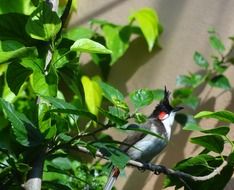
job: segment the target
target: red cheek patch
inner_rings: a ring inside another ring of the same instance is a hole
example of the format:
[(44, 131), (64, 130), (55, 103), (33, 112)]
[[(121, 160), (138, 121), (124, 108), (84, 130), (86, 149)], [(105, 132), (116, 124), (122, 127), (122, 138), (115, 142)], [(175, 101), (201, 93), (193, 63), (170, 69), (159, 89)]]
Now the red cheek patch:
[(165, 112), (163, 111), (159, 113), (158, 118), (161, 120), (165, 119), (168, 114)]

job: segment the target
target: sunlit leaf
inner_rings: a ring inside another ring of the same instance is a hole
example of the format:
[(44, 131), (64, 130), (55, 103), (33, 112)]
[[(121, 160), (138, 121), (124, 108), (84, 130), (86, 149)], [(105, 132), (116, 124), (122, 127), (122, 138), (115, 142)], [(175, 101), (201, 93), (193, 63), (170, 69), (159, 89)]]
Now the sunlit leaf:
[(154, 96), (152, 92), (152, 91), (145, 89), (139, 89), (141, 90), (137, 90), (130, 94), (130, 99), (133, 104), (136, 108), (138, 108), (148, 105), (154, 100)]
[(85, 101), (89, 111), (93, 114), (96, 115), (98, 114), (98, 108), (100, 107), (102, 99), (102, 90), (99, 85), (97, 81), (96, 80), (92, 80), (87, 77), (88, 76), (83, 76), (81, 79), (82, 84), (84, 89), (85, 97)]
[(234, 113), (229, 111), (224, 110), (222, 111), (213, 112), (209, 111), (204, 111), (200, 112), (193, 117), (198, 118), (212, 118), (220, 120), (218, 121), (231, 122), (229, 123), (234, 123)]
[(192, 74), (190, 75), (181, 75), (177, 76), (176, 80), (176, 84), (179, 86), (194, 87), (195, 87), (200, 84), (203, 80), (204, 79), (202, 75), (198, 74)]
[(157, 13), (152, 9), (148, 8), (143, 8), (136, 12), (131, 15), (129, 19), (131, 20), (129, 21), (135, 20), (139, 25), (146, 40), (148, 45), (149, 51), (151, 51), (159, 34), (159, 21)]
[(84, 38), (89, 39), (94, 35), (94, 31), (91, 30), (91, 29), (83, 27), (76, 27), (71, 29), (70, 29), (64, 32), (63, 35), (64, 37), (74, 41), (76, 41), (76, 40)]
[(70, 50), (73, 51), (83, 52), (90, 53), (94, 53), (107, 54), (111, 54), (112, 52), (104, 46), (103, 45), (99, 43), (94, 41), (87, 38), (84, 38), (76, 40), (72, 46), (71, 46)]
[[(129, 46), (129, 42), (128, 42), (130, 34), (128, 33), (124, 34), (123, 28), (121, 27), (110, 25), (105, 25), (102, 27), (103, 33), (104, 31), (104, 36), (106, 43), (107, 48), (111, 50), (112, 52), (111, 57), (112, 59), (111, 64), (115, 63), (126, 51)], [(125, 40), (123, 39), (126, 38)], [(126, 36), (123, 36), (124, 35)]]
[(13, 13), (11, 12), (17, 13), (21, 13), (26, 15), (30, 15), (32, 12), (33, 11), (34, 11), (36, 7), (32, 5), (31, 0), (15, 0), (11, 1), (7, 0), (1, 0), (0, 13), (0, 14)]
[(128, 106), (127, 105), (124, 101), (124, 97), (122, 93), (118, 90), (112, 86), (108, 84), (101, 81), (99, 81), (99, 84), (102, 90), (103, 94), (103, 96), (111, 102), (118, 107), (119, 107), (125, 110), (129, 110)]
[(24, 47), (24, 45), (16, 41), (12, 40), (3, 40), (5, 41), (0, 41), (0, 63), (3, 63), (16, 58), (21, 58), (23, 57), (37, 55), (37, 51), (35, 47)]
[(26, 30), (27, 32), (32, 38), (40, 40), (47, 41), (55, 37), (56, 35), (59, 31), (61, 27), (61, 22), (56, 12), (52, 11), (52, 10), (48, 3), (42, 1), (35, 11), (31, 14), (29, 19), (26, 25)]

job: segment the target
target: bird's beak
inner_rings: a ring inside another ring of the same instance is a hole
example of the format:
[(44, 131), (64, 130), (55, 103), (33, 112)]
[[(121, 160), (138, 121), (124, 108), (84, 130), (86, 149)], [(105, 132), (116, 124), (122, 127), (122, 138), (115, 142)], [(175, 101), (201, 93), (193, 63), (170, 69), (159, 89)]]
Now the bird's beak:
[(180, 107), (175, 107), (173, 110), (173, 112), (176, 112), (181, 110), (185, 108), (178, 106)]

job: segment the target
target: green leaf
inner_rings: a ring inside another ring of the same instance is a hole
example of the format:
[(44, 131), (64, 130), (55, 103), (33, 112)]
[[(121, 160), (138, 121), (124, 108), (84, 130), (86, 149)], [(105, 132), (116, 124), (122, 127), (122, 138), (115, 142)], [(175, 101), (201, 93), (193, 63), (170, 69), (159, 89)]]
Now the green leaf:
[(107, 143), (100, 142), (96, 142), (92, 144), (92, 145), (98, 148), (100, 152), (110, 160), (113, 164), (115, 166), (121, 169), (124, 169), (127, 163), (130, 159), (126, 154), (121, 151), (116, 147), (111, 144)]
[(37, 51), (35, 47), (24, 47), (24, 45), (16, 41), (12, 40), (3, 40), (5, 41), (0, 41), (0, 63), (3, 63), (16, 58), (20, 58), (35, 55), (37, 55)]
[(57, 89), (58, 77), (54, 69), (51, 69), (48, 74), (49, 75), (46, 75), (40, 71), (36, 70), (35, 69), (32, 75), (31, 81), (32, 87), (35, 93), (36, 93), (42, 96), (54, 96), (54, 98), (57, 94)]
[(195, 137), (190, 139), (190, 143), (191, 142), (195, 144), (197, 144), (204, 147), (209, 150), (217, 153), (221, 153), (223, 151), (224, 145), (224, 140), (221, 136), (217, 135), (203, 135), (205, 136)]
[(137, 123), (142, 124), (140, 123), (145, 123), (147, 121), (148, 117), (145, 115), (141, 113), (138, 112), (134, 114), (134, 118)]
[(196, 96), (191, 95), (190, 97), (189, 95), (189, 97), (182, 100), (182, 104), (184, 104), (188, 106), (194, 110), (196, 109), (199, 104), (200, 99)]
[(91, 29), (83, 27), (77, 27), (70, 29), (66, 30), (63, 34), (64, 38), (65, 38), (75, 41), (79, 39), (85, 38), (88, 39), (86, 38), (90, 39), (94, 34), (94, 30), (93, 32)]
[(66, 64), (70, 64), (70, 65), (75, 63), (76, 65), (79, 61), (79, 57), (77, 52), (71, 51), (70, 52), (70, 47), (74, 42), (74, 41), (67, 39), (62, 39), (62, 41), (60, 42), (58, 47), (54, 49), (52, 61), (52, 63), (56, 69), (64, 67)]
[(228, 155), (228, 159), (227, 159), (229, 164), (233, 167), (234, 165), (234, 152), (231, 152), (229, 156)]
[(126, 124), (127, 122), (127, 120), (125, 119), (123, 119), (117, 116), (112, 114), (112, 113), (106, 111), (106, 110), (99, 108), (99, 111), (107, 118), (112, 122), (118, 125), (118, 126), (122, 126)]
[(203, 80), (204, 79), (202, 75), (198, 74), (190, 74), (192, 75), (187, 76), (189, 75), (181, 75), (177, 76), (176, 81), (176, 85), (180, 86), (191, 87), (195, 87), (199, 85)]
[(131, 15), (129, 19), (130, 19), (130, 21), (136, 20), (136, 21), (139, 25), (142, 32), (146, 40), (148, 45), (149, 51), (151, 51), (159, 34), (159, 21), (157, 13), (152, 9), (148, 8), (143, 8), (136, 12)]
[(62, 170), (70, 170), (71, 168), (71, 161), (66, 157), (56, 157), (58, 158), (54, 158), (51, 162), (53, 165), (55, 167)]
[(72, 46), (71, 46), (70, 50), (73, 51), (83, 52), (92, 53), (109, 54), (113, 53), (101, 44), (92, 40), (91, 40), (87, 38), (83, 38), (81, 39), (76, 40)]
[(12, 62), (8, 67), (6, 75), (6, 79), (9, 87), (14, 94), (17, 95), (21, 87), (32, 72), (32, 70), (30, 69), (25, 68), (22, 66), (16, 61), (14, 62)]
[(51, 126), (51, 119), (50, 117), (45, 119), (45, 114), (46, 116), (47, 110), (48, 112), (50, 108), (48, 104), (41, 102), (40, 103), (38, 106), (38, 125), (40, 130), (43, 135), (44, 135), (45, 139), (50, 139), (54, 137), (55, 136), (57, 131), (56, 126)]
[(31, 69), (34, 71), (41, 72), (45, 71), (44, 70), (44, 63), (42, 59), (32, 57), (29, 57), (21, 59), (20, 64), (26, 68)]
[(214, 87), (221, 88), (225, 90), (227, 90), (231, 88), (231, 86), (227, 77), (223, 75), (218, 75), (214, 77), (209, 81), (209, 84)]
[(218, 121), (231, 122), (229, 123), (234, 123), (234, 113), (229, 111), (224, 110), (222, 111), (213, 112), (209, 111), (204, 111), (200, 112), (193, 117), (198, 118), (212, 118), (220, 120)]
[[(87, 76), (83, 76), (81, 79), (82, 84), (83, 86), (85, 97), (85, 101), (89, 111), (93, 114), (96, 115), (98, 114), (98, 109), (101, 105), (102, 97), (102, 90), (99, 85), (97, 81), (95, 80), (90, 80)], [(98, 80), (100, 80), (99, 78)]]
[(223, 53), (225, 51), (225, 47), (221, 40), (220, 39), (217, 35), (214, 34), (210, 36), (209, 39), (210, 44), (212, 48), (216, 50), (220, 53)]
[(109, 106), (108, 109), (110, 114), (111, 114), (119, 118), (124, 119), (126, 120), (128, 116), (128, 110), (125, 110), (119, 107), (113, 106)]
[(7, 0), (1, 0), (0, 13), (0, 14), (13, 13), (13, 12), (16, 13), (21, 13), (27, 15), (31, 14), (35, 9), (36, 8), (32, 5), (31, 0), (15, 0), (11, 1)]
[(154, 98), (152, 99), (157, 100), (162, 100), (164, 96), (164, 90), (158, 89), (154, 89), (156, 90), (151, 90), (152, 93)]
[[(177, 163), (176, 167), (174, 167), (174, 170), (178, 170), (190, 174), (194, 176), (204, 176), (210, 174), (213, 170), (221, 165), (223, 161), (223, 159), (219, 157), (213, 157), (208, 155), (202, 154), (195, 157), (190, 158)], [(186, 180), (186, 184), (192, 189), (208, 189), (217, 190), (224, 189), (226, 185), (230, 179), (233, 173), (233, 168), (230, 164), (222, 169), (221, 173), (212, 178), (205, 181), (198, 181)], [(184, 184), (178, 177), (174, 177), (170, 176), (165, 182), (164, 180), (164, 187), (175, 186), (176, 189), (179, 189), (180, 187), (184, 186)]]
[(197, 52), (195, 52), (193, 58), (196, 64), (201, 67), (206, 68), (208, 68), (209, 64), (208, 62), (201, 53)]
[(99, 81), (99, 84), (102, 90), (103, 94), (103, 96), (111, 102), (118, 107), (119, 107), (125, 110), (129, 110), (127, 105), (124, 101), (124, 97), (122, 93), (118, 90), (112, 86), (111, 86), (108, 84), (101, 81)]
[(72, 109), (66, 109), (56, 108), (58, 109), (54, 109), (47, 111), (49, 112), (62, 113), (73, 114), (71, 115), (86, 116), (88, 118), (94, 120), (92, 121), (97, 121), (97, 119), (96, 115), (93, 114), (87, 111), (80, 109), (74, 109), (76, 110)]
[[(111, 50), (112, 51), (111, 58), (111, 65), (112, 65), (125, 53), (129, 46), (129, 42), (128, 44), (130, 34), (125, 32), (124, 28), (112, 25), (104, 25), (102, 28), (104, 35), (104, 36), (106, 43), (107, 48)], [(125, 41), (124, 39), (125, 37)]]
[(189, 115), (185, 115), (187, 116), (183, 129), (184, 130), (198, 131), (202, 131), (203, 129), (198, 125), (196, 121), (193, 117), (194, 116)]
[(214, 56), (212, 57), (213, 61), (213, 67), (216, 72), (220, 74), (221, 74), (227, 70), (228, 68), (228, 66), (227, 65), (223, 65), (224, 63), (224, 61), (222, 60), (220, 60), (220, 58), (216, 56)]
[(34, 40), (26, 33), (25, 28), (26, 23), (28, 19), (28, 16), (22, 14), (16, 13), (8, 13), (6, 14), (0, 15), (0, 32), (1, 30), (0, 36), (0, 40), (12, 40), (17, 41), (28, 46), (32, 46), (32, 44), (35, 44), (35, 40)]
[(53, 97), (47, 96), (40, 96), (44, 99), (42, 100), (45, 100), (51, 104), (54, 108), (59, 109), (67, 109), (76, 110), (77, 108), (73, 105), (72, 104), (65, 101), (65, 100)]
[(140, 89), (135, 91), (130, 94), (130, 99), (133, 104), (137, 109), (144, 106), (148, 105), (154, 100), (154, 96), (152, 92), (152, 91), (145, 89)]
[(1, 98), (0, 99), (0, 103), (2, 107), (2, 108), (5, 112), (7, 117), (12, 124), (12, 129), (16, 138), (16, 139), (21, 145), (29, 147), (34, 146), (41, 144), (42, 140), (43, 140), (42, 136), (37, 128), (33, 125), (31, 121), (28, 120), (24, 114), (18, 112), (14, 109), (13, 105)]
[(175, 98), (182, 99), (187, 98), (192, 94), (193, 90), (192, 88), (178, 88), (180, 89), (176, 89), (173, 93), (173, 98)]
[(222, 127), (218, 127), (210, 129), (200, 131), (207, 134), (209, 134), (218, 135), (225, 136), (229, 133), (230, 129), (229, 127), (224, 126)]
[(56, 12), (52, 11), (52, 10), (48, 3), (44, 2), (42, 2), (37, 8), (30, 16), (28, 21), (26, 25), (26, 31), (32, 38), (45, 41), (48, 41), (54, 38), (59, 31), (61, 27), (61, 22)]

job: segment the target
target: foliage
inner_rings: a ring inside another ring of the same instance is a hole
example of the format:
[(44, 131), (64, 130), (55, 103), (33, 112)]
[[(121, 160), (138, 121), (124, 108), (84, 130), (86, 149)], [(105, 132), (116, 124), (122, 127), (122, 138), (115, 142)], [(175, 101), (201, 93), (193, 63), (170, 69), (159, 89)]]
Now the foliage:
[[(148, 8), (143, 8), (130, 15), (127, 25), (119, 25), (103, 20), (94, 19), (90, 21), (90, 27), (76, 27), (72, 29), (66, 29), (66, 23), (71, 9), (75, 10), (74, 1), (60, 1), (59, 11), (54, 13), (48, 3), (42, 0), (14, 0), (9, 7), (7, 1), (3, 0), (0, 9), (0, 130), (0, 189), (19, 189), (25, 182), (29, 173), (33, 168), (33, 162), (40, 156), (45, 156), (42, 189), (102, 189), (106, 176), (104, 168), (98, 161), (92, 164), (86, 160), (91, 158), (80, 154), (77, 147), (82, 146), (88, 149), (94, 156), (97, 150), (101, 151), (112, 163), (122, 169), (130, 158), (117, 148), (118, 142), (101, 132), (109, 128), (113, 127), (123, 130), (136, 130), (150, 134), (160, 138), (159, 134), (154, 134), (139, 128), (132, 128), (127, 125), (129, 119), (134, 119), (138, 123), (144, 123), (147, 118), (144, 114), (140, 113), (140, 109), (162, 98), (163, 93), (162, 89), (139, 89), (129, 93), (130, 101), (134, 108), (134, 112), (130, 110), (123, 94), (118, 90), (105, 82), (111, 68), (127, 51), (132, 41), (132, 35), (136, 38), (143, 37), (146, 41), (149, 51), (153, 51), (153, 47), (157, 44), (162, 29), (156, 12)], [(223, 175), (199, 184), (203, 188), (208, 188), (210, 184), (217, 183), (219, 188), (223, 187), (231, 177), (233, 165), (233, 151), (228, 155), (222, 155), (223, 148), (227, 142), (233, 147), (232, 140), (227, 137), (229, 126), (222, 126), (218, 128), (206, 130), (200, 127), (191, 115), (180, 114), (176, 119), (183, 125), (185, 130), (196, 130), (201, 132), (203, 136), (192, 138), (191, 142), (203, 147), (204, 151), (197, 156), (185, 160), (178, 163), (174, 168), (195, 175), (205, 175), (221, 163), (223, 159), (227, 159), (229, 164), (223, 171)], [(211, 57), (211, 63), (200, 52), (195, 52), (194, 61), (202, 70), (201, 74), (195, 73), (179, 76), (176, 83), (181, 87), (173, 91), (173, 105), (182, 104), (195, 110), (200, 102), (195, 90), (203, 85), (229, 90), (231, 86), (224, 72), (228, 69), (234, 58), (224, 56), (225, 47), (215, 32), (211, 32), (209, 40), (211, 46), (217, 54)], [(83, 73), (79, 58), (82, 53), (88, 53), (93, 63), (100, 68), (102, 75), (89, 77)], [(196, 117), (207, 117), (233, 123), (233, 113), (225, 111), (217, 112), (201, 112)], [(165, 182), (165, 186), (173, 186), (180, 187), (184, 185), (178, 179), (169, 177)], [(188, 183), (192, 187), (198, 183)], [(208, 155), (209, 151), (216, 154)]]
[[(0, 91), (0, 137), (0, 179), (1, 183), (0, 189), (18, 189), (27, 181), (27, 177), (37, 157), (45, 156), (45, 161), (43, 173), (43, 189), (101, 189), (106, 178), (106, 174), (103, 170), (103, 166), (98, 162), (91, 164), (83, 162), (83, 156), (78, 155), (77, 146), (84, 146), (93, 153), (99, 150), (116, 165), (123, 169), (130, 158), (118, 150), (116, 142), (110, 141), (111, 137), (97, 133), (111, 127), (117, 127), (126, 131), (128, 129), (124, 126), (129, 118), (134, 117), (140, 121), (145, 117), (139, 113), (131, 114), (121, 92), (104, 82), (107, 78), (110, 67), (116, 63), (126, 52), (132, 41), (132, 37), (137, 38), (141, 37), (145, 38), (149, 51), (152, 51), (162, 30), (157, 14), (153, 9), (145, 8), (137, 11), (129, 17), (129, 22), (125, 25), (119, 25), (103, 20), (91, 20), (90, 27), (77, 27), (70, 29), (66, 29), (66, 21), (74, 7), (75, 1), (61, 1), (58, 12), (52, 11), (51, 6), (48, 2), (42, 0), (32, 1), (14, 0), (9, 7), (8, 1), (3, 1), (0, 10)], [(102, 70), (102, 76), (89, 77), (84, 74), (79, 59), (82, 53), (90, 54), (92, 61)], [(139, 104), (143, 106), (149, 104), (155, 99), (153, 90), (145, 93), (152, 97), (146, 103), (143, 97), (140, 102), (136, 103), (135, 96), (143, 96), (143, 91), (138, 93), (134, 92), (131, 96), (134, 105)], [(109, 101), (109, 107), (103, 106), (102, 101)], [(150, 20), (143, 20), (146, 16)], [(106, 118), (107, 123), (101, 118)]]
[[(222, 164), (225, 159), (228, 163), (219, 174), (214, 177), (204, 181), (197, 181), (187, 180), (183, 181), (178, 178), (169, 175), (164, 181), (164, 187), (175, 186), (175, 189), (179, 189), (183, 186), (187, 189), (215, 189), (219, 190), (224, 188), (233, 175), (233, 139), (229, 138), (230, 125), (234, 123), (234, 113), (226, 110), (213, 112), (211, 111), (202, 111), (193, 116), (181, 114), (177, 117), (178, 122), (184, 125), (184, 130), (194, 131), (198, 131), (203, 135), (191, 138), (190, 137), (190, 142), (203, 148), (203, 150), (197, 155), (178, 162), (173, 169), (188, 173), (193, 176), (204, 176), (209, 174)], [(197, 97), (196, 91), (198, 87), (207, 85), (211, 87), (216, 87), (225, 90), (230, 90), (231, 86), (228, 79), (224, 74), (225, 72), (232, 64), (229, 57), (232, 49), (225, 55), (224, 54), (225, 47), (221, 40), (216, 32), (211, 31), (209, 40), (211, 48), (213, 48), (216, 54), (211, 56), (211, 64), (200, 52), (195, 52), (193, 57), (196, 64), (201, 68), (201, 72), (197, 74), (190, 73), (189, 75), (182, 75), (177, 77), (177, 84), (181, 87), (173, 92), (174, 100), (173, 99), (175, 105), (181, 103), (195, 110), (199, 105), (200, 100)], [(227, 124), (210, 129), (205, 129), (199, 126), (196, 119), (202, 119), (205, 118), (217, 119), (220, 122), (226, 122)], [(224, 147), (229, 146), (232, 148), (229, 152), (224, 151)]]

